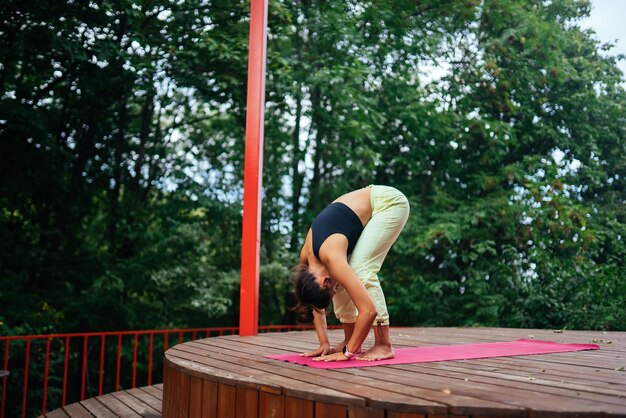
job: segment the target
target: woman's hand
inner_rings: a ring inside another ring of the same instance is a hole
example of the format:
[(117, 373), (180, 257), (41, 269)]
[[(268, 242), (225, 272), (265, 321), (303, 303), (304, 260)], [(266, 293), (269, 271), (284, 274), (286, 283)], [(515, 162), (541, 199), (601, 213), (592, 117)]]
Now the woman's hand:
[(345, 361), (350, 360), (341, 352), (335, 352), (335, 353), (327, 355), (323, 355), (319, 357), (312, 359), (314, 361), (322, 361), (326, 362), (341, 361)]
[(307, 357), (313, 357), (326, 356), (327, 354), (331, 354), (335, 352), (335, 349), (330, 347), (330, 343), (324, 343), (326, 344), (321, 344), (319, 348), (313, 351), (300, 354), (300, 356)]

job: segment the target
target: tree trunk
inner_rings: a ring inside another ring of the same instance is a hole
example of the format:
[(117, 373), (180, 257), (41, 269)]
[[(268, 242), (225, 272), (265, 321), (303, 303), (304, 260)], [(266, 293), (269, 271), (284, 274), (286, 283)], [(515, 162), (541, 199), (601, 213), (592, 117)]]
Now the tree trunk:
[(141, 114), (141, 127), (139, 136), (140, 140), (138, 151), (138, 156), (134, 166), (134, 176), (131, 189), (133, 203), (140, 204), (142, 200), (140, 194), (140, 183), (142, 176), (142, 169), (144, 165), (146, 152), (146, 146), (150, 137), (152, 121), (154, 114), (154, 102), (155, 92), (151, 89), (146, 95), (146, 99)]
[[(119, 213), (119, 202), (122, 178), (122, 165), (123, 151), (127, 122), (127, 115), (128, 111), (127, 107), (128, 97), (125, 90), (125, 86), (122, 86), (122, 92), (118, 102), (118, 108), (117, 131), (112, 143), (113, 151), (112, 171), (113, 177), (113, 186), (109, 194), (109, 216), (107, 228), (107, 234), (110, 245), (110, 255), (114, 260), (118, 258), (119, 253), (118, 246), (117, 228)], [(116, 36), (122, 51), (126, 49), (123, 41), (127, 28), (127, 16), (123, 13), (120, 17), (120, 22)], [(117, 64), (120, 69), (120, 75), (122, 75), (123, 62), (119, 58)]]

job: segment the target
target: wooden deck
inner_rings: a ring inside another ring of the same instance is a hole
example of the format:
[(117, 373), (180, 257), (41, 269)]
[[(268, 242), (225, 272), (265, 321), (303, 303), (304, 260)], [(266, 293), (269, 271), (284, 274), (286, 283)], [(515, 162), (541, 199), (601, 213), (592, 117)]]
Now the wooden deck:
[(48, 418), (114, 418), (118, 417), (129, 418), (160, 418), (161, 414), (162, 394), (163, 396), (162, 384), (132, 389), (124, 391), (107, 394), (68, 405), (63, 408), (48, 412), (44, 417)]
[[(558, 334), (553, 331), (487, 328), (392, 328), (391, 333), (396, 347), (506, 341), (521, 338), (532, 338), (562, 342), (599, 344), (602, 350), (541, 355), (332, 370), (315, 369), (262, 358), (266, 354), (305, 351), (316, 345), (316, 337), (313, 331), (263, 334), (256, 337), (223, 336), (179, 344), (166, 352), (165, 384), (129, 390), (82, 401), (48, 413), (49, 418), (141, 418), (201, 418), (390, 418), (495, 417), (626, 417), (626, 333), (609, 333), (585, 331), (566, 331)], [(341, 340), (342, 330), (330, 331), (331, 341)]]
[[(602, 350), (554, 354), (330, 370), (315, 369), (263, 358), (267, 354), (305, 351), (314, 348), (317, 341), (314, 331), (263, 334), (255, 337), (224, 336), (179, 344), (166, 352), (163, 403), (163, 418), (196, 417), (228, 417), (363, 418), (474, 417), (626, 417), (626, 333), (581, 331), (557, 332), (542, 330), (485, 328), (391, 328), (393, 343), (398, 347), (505, 341), (521, 338), (532, 338), (559, 342), (600, 344)], [(341, 340), (342, 330), (330, 331), (331, 343)]]

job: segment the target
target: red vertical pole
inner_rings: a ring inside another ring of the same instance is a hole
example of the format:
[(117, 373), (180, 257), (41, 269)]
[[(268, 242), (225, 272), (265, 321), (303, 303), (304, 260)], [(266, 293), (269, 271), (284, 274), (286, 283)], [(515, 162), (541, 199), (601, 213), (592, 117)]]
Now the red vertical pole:
[(70, 347), (69, 343), (70, 339), (69, 336), (66, 336), (65, 341), (64, 364), (63, 382), (62, 403), (61, 407), (66, 405), (67, 385), (68, 371), (69, 351)]
[(105, 343), (105, 337), (104, 333), (101, 337), (101, 345), (100, 358), (99, 379), (99, 386), (98, 395), (102, 395), (103, 393), (103, 387), (104, 369), (104, 365)]
[(24, 371), (23, 395), (22, 418), (25, 418), (26, 414), (27, 398), (28, 391), (27, 390), (28, 385), (29, 369), (30, 354), (31, 342), (31, 338), (27, 338), (26, 353)]
[[(1, 379), (3, 380), (2, 387), (3, 385), (2, 394), (2, 402), (0, 410), (0, 418), (4, 418), (5, 414), (5, 407), (7, 396), (6, 394), (7, 390), (7, 376)], [(9, 351), (10, 345), (10, 341), (6, 339), (5, 343), (4, 362), (3, 369), (8, 370)]]
[(50, 354), (51, 342), (51, 338), (47, 336), (46, 343), (46, 349), (45, 364), (44, 379), (43, 398), (42, 411), (42, 415), (45, 415), (47, 411), (47, 393), (48, 387), (49, 365)]
[(153, 352), (154, 336), (154, 332), (150, 332), (149, 337), (149, 351), (148, 372), (148, 385), (151, 386), (152, 384), (152, 379), (153, 357)]
[(117, 359), (116, 378), (115, 391), (119, 391), (120, 389), (120, 379), (121, 361), (122, 339), (122, 333), (118, 334), (117, 355)]
[(87, 351), (88, 343), (88, 336), (84, 335), (83, 350), (83, 358), (81, 370), (81, 387), (80, 400), (84, 400), (85, 392), (86, 377), (87, 367), (87, 363), (88, 349)]
[(267, 20), (268, 0), (251, 0), (247, 98), (246, 129), (244, 169), (244, 188), (241, 269), (240, 304), (240, 328), (239, 332), (240, 336), (257, 335), (258, 331), (259, 270), (260, 264), (260, 230), (264, 121)]
[(134, 337), (133, 362), (132, 381), (132, 388), (136, 388), (137, 365), (138, 341), (138, 333), (134, 333)]

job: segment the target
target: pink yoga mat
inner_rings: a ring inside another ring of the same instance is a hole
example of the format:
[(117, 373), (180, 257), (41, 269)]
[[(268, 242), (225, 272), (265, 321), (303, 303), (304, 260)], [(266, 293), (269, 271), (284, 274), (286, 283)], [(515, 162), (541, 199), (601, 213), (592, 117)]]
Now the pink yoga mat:
[(333, 369), (414, 363), (453, 360), (476, 359), (492, 357), (515, 356), (556, 353), (600, 349), (597, 344), (567, 344), (535, 340), (520, 339), (515, 341), (441, 346), (395, 348), (395, 357), (391, 359), (372, 362), (353, 359), (348, 361), (328, 362), (314, 361), (310, 358), (302, 357), (297, 354), (282, 354), (268, 355), (264, 357), (322, 369)]

